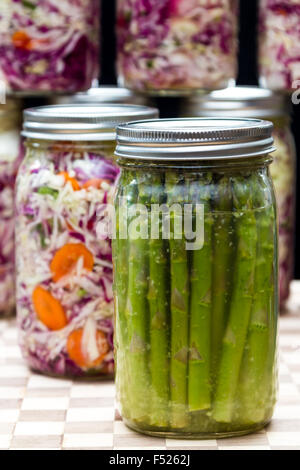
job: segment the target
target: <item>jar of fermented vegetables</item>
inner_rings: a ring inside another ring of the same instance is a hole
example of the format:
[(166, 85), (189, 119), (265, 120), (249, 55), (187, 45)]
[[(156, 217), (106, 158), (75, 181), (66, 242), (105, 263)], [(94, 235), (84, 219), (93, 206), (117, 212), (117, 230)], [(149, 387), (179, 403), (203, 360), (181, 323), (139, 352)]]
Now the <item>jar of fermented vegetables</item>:
[(109, 210), (119, 170), (114, 161), (115, 129), (117, 124), (131, 120), (157, 116), (156, 110), (147, 107), (114, 105), (92, 106), (60, 105), (25, 110), (23, 135), (26, 139), (26, 156), (18, 174), (16, 202), (17, 210), (16, 232), (17, 254), (17, 314), (20, 343), (24, 358), (33, 370), (58, 376), (95, 377), (111, 375), (114, 371), (113, 348), (113, 323), (112, 262), (111, 243), (109, 227), (111, 214)]
[(21, 112), (18, 102), (13, 101), (9, 101), (5, 104), (0, 104), (0, 316), (9, 314), (13, 312), (15, 307), (15, 277), (14, 232), (15, 224), (14, 213), (14, 190), (16, 174), (21, 158), (21, 153), (19, 152), (20, 130), (20, 122)]
[(241, 87), (230, 87), (224, 90), (215, 91), (205, 96), (188, 101), (183, 110), (184, 116), (214, 117), (231, 117), (262, 118), (270, 120), (275, 124), (273, 134), (276, 150), (273, 155), (273, 163), (270, 167), (270, 171), (274, 184), (277, 201), (279, 225), (279, 271), (280, 305), (283, 309), (289, 295), (291, 282), (294, 275), (294, 249), (296, 181), (296, 152), (294, 138), (290, 128), (290, 121), (291, 107), (287, 97), (282, 94), (255, 87)]
[(5, 83), (8, 93), (21, 92), (25, 94), (55, 92), (72, 93), (88, 89), (92, 84), (93, 80), (98, 78), (99, 68), (99, 20), (101, 0), (1, 0), (0, 5), (0, 79)]
[(225, 88), (229, 82), (235, 80), (237, 72), (238, 0), (160, 0), (159, 2), (154, 0), (117, 0), (117, 26), (119, 83), (135, 90), (156, 95), (162, 94), (177, 95), (187, 94), (197, 91)]
[(122, 171), (115, 200), (116, 232), (113, 245), (116, 303), (116, 331), (117, 395), (122, 417), (129, 427), (148, 434), (175, 437), (221, 437), (245, 434), (261, 428), (271, 419), (276, 399), (277, 377), (276, 348), (277, 310), (277, 233), (275, 201), (272, 182), (269, 175), (270, 154), (273, 150), (272, 124), (266, 121), (237, 119), (201, 119), (156, 120), (127, 124), (118, 128), (118, 143), (116, 152)]
[(259, 25), (259, 65), (260, 81), (261, 85), (274, 90), (289, 91), (298, 88), (300, 77), (300, 33), (299, 29), (300, 15), (300, 4), (299, 0), (260, 0)]

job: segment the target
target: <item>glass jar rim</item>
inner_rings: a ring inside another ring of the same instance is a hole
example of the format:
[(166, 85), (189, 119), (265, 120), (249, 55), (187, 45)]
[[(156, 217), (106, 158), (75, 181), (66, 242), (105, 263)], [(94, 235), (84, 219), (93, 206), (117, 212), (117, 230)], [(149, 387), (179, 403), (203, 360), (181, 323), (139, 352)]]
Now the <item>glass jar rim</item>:
[(74, 103), (80, 104), (84, 104), (91, 103), (91, 104), (100, 103), (98, 104), (107, 103), (130, 104), (130, 100), (134, 99), (135, 95), (133, 91), (127, 88), (115, 86), (111, 85), (112, 86), (103, 86), (90, 88), (87, 92), (83, 92), (75, 94), (72, 98)]
[(258, 119), (226, 118), (181, 118), (177, 119), (165, 119), (130, 122), (117, 128), (117, 142), (116, 155), (121, 158), (140, 160), (168, 161), (173, 160), (185, 162), (191, 160), (225, 160), (266, 155), (274, 151), (272, 134), (273, 126), (271, 122)]
[(116, 127), (120, 124), (135, 120), (135, 121), (154, 118), (158, 118), (158, 110), (147, 106), (123, 104), (112, 104), (82, 104), (52, 105), (26, 109), (24, 112), (24, 121), (22, 135), (23, 137), (44, 140), (55, 140), (59, 141), (68, 140), (100, 141), (111, 140), (115, 139), (116, 133)]
[(208, 94), (202, 96), (194, 97), (186, 102), (183, 110), (183, 114), (205, 117), (218, 117), (222, 116), (229, 117), (260, 118), (272, 118), (282, 116), (289, 114), (291, 105), (286, 95), (268, 89), (255, 86), (233, 86), (220, 90), (216, 90)]

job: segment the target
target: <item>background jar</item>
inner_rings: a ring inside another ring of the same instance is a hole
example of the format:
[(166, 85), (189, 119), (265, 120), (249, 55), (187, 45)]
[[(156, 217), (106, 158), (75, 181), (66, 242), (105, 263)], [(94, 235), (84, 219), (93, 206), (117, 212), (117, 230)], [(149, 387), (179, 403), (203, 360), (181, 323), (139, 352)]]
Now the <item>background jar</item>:
[(299, 87), (300, 73), (300, 39), (299, 32), (300, 10), (300, 5), (298, 1), (260, 0), (259, 25), (259, 65), (260, 81), (261, 85), (273, 90), (290, 91)]
[(16, 101), (8, 101), (5, 105), (0, 104), (0, 316), (9, 314), (13, 312), (15, 308), (15, 267), (14, 244), (14, 230), (15, 226), (14, 211), (14, 192), (15, 180), (17, 172), (22, 156), (19, 151), (20, 131), (20, 121), (21, 115), (20, 104)]
[(272, 156), (273, 162), (270, 167), (270, 172), (274, 183), (278, 209), (279, 231), (279, 271), (280, 305), (283, 309), (289, 296), (290, 288), (290, 283), (294, 277), (294, 246), (295, 224), (296, 176), (296, 149), (293, 135), (290, 128), (290, 105), (287, 97), (281, 94), (255, 87), (249, 87), (239, 86), (213, 92), (207, 96), (187, 101), (182, 110), (183, 116), (192, 116), (207, 117), (218, 116), (231, 117), (238, 116), (250, 118), (264, 118), (272, 121), (274, 125), (273, 135), (276, 149)]
[(118, 0), (117, 13), (118, 62), (119, 84), (138, 91), (156, 94), (180, 95), (203, 90), (225, 88), (229, 82), (236, 79), (237, 65), (238, 2), (234, 0), (223, 0), (216, 5), (209, 1), (195, 0), (169, 0), (144, 2), (124, 0)]
[(51, 104), (100, 104), (98, 105), (110, 103), (119, 104), (126, 104), (149, 105), (151, 104), (149, 98), (143, 95), (134, 93), (134, 91), (125, 88), (114, 86), (100, 86), (98, 87), (94, 87), (85, 92), (78, 93), (74, 95), (61, 96), (57, 96), (51, 99)]
[(1, 3), (0, 8), (0, 77), (5, 84), (8, 92), (20, 92), (31, 95), (39, 93), (56, 92), (72, 93), (88, 89), (91, 85), (93, 80), (98, 78), (99, 72), (98, 62), (99, 50), (99, 28), (100, 0), (55, 0), (50, 3), (38, 0), (34, 2), (26, 2), (10, 0)]
[(115, 125), (129, 120), (157, 116), (156, 110), (147, 107), (118, 105), (89, 106), (65, 105), (26, 109), (23, 135), (26, 139), (26, 156), (18, 174), (16, 203), (17, 209), (16, 237), (17, 243), (17, 313), (20, 342), (23, 355), (29, 366), (37, 371), (59, 376), (109, 376), (114, 372), (113, 349), (113, 320), (112, 269), (111, 241), (109, 235), (110, 214), (109, 210), (119, 170), (114, 161), (113, 155), (115, 144)]
[(115, 200), (117, 219), (117, 235), (113, 245), (116, 305), (116, 328), (117, 398), (123, 419), (128, 426), (138, 431), (154, 435), (195, 438), (244, 434), (261, 428), (271, 419), (276, 399), (277, 373), (276, 352), (277, 306), (277, 235), (275, 198), (268, 168), (271, 159), (268, 153), (273, 151), (272, 123), (260, 120), (224, 119), (152, 120), (118, 127), (118, 143), (116, 152), (122, 171)]

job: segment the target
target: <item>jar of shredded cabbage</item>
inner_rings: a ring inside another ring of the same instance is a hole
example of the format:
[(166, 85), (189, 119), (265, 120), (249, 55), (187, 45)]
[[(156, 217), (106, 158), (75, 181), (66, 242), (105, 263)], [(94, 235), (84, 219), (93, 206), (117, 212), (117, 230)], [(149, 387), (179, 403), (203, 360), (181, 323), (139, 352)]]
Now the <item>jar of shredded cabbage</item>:
[(261, 85), (274, 90), (290, 91), (295, 88), (299, 88), (300, 72), (300, 31), (299, 27), (300, 17), (300, 4), (299, 0), (260, 0), (259, 37), (259, 58), (260, 80)]
[(51, 92), (57, 92), (72, 93), (88, 89), (91, 85), (93, 80), (98, 78), (99, 70), (99, 20), (101, 0), (33, 0), (29, 1), (17, 0), (6, 0), (0, 2), (0, 78), (6, 85), (8, 92), (21, 92), (27, 94)]
[(270, 172), (274, 183), (277, 202), (279, 225), (279, 270), (280, 304), (282, 310), (289, 296), (291, 281), (294, 275), (294, 250), (295, 216), (296, 180), (296, 152), (294, 138), (290, 128), (290, 106), (286, 97), (278, 93), (256, 87), (249, 87), (239, 86), (217, 91), (205, 96), (186, 102), (182, 111), (182, 115), (203, 117), (220, 116), (234, 116), (266, 118), (272, 121), (274, 125), (273, 135), (276, 149), (273, 155), (273, 162), (270, 166)]
[(234, 0), (221, 0), (217, 2), (213, 0), (150, 0), (146, 2), (141, 0), (118, 0), (117, 15), (118, 61), (119, 83), (135, 90), (154, 94), (183, 95), (198, 91), (225, 88), (228, 83), (236, 78), (237, 66), (238, 1)]
[(277, 229), (274, 191), (268, 169), (271, 159), (269, 153), (273, 151), (272, 123), (257, 119), (196, 118), (192, 119), (157, 120), (118, 126), (116, 154), (122, 171), (115, 200), (116, 218), (116, 238), (113, 243), (114, 276), (116, 303), (116, 333), (115, 337), (117, 400), (124, 421), (130, 428), (148, 434), (165, 437), (210, 438), (241, 435), (261, 429), (272, 417), (277, 395), (277, 372), (276, 349), (278, 304), (277, 261)]
[(17, 102), (10, 101), (0, 106), (0, 245), (0, 316), (11, 314), (15, 308), (15, 280), (14, 231), (15, 227), (14, 208), (14, 190), (16, 175), (22, 156), (19, 150), (20, 132), (20, 108)]
[(113, 155), (115, 144), (115, 126), (119, 123), (156, 116), (157, 110), (140, 106), (105, 105), (101, 106), (79, 105), (60, 105), (25, 110), (23, 135), (26, 139), (26, 156), (18, 174), (16, 201), (17, 218), (16, 227), (17, 259), (17, 314), (20, 342), (23, 355), (29, 366), (36, 371), (57, 376), (84, 377), (97, 377), (113, 375), (114, 370), (113, 341), (113, 319), (112, 260), (110, 231), (111, 205), (119, 170), (115, 163)]

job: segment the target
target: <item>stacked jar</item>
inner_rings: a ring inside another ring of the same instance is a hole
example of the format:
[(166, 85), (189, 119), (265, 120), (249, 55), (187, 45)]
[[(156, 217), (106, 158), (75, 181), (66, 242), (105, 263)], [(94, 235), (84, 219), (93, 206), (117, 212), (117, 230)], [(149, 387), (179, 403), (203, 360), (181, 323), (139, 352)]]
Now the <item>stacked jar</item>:
[(300, 80), (300, 32), (299, 28), (300, 14), (300, 4), (299, 0), (260, 0), (259, 39), (259, 57), (260, 79), (261, 85), (274, 90), (289, 91), (295, 88), (299, 88)]
[(16, 176), (19, 164), (22, 157), (19, 147), (20, 117), (20, 103), (9, 101), (4, 105), (0, 105), (0, 245), (0, 316), (9, 314), (13, 312), (15, 308), (15, 277), (14, 230), (15, 226), (14, 209), (14, 189)]
[(57, 376), (88, 377), (106, 377), (114, 373), (113, 341), (113, 324), (112, 259), (109, 227), (111, 219), (110, 208), (119, 171), (114, 159), (115, 139), (115, 126), (124, 122), (156, 117), (158, 111), (143, 106), (119, 105), (60, 105), (25, 110), (23, 135), (26, 139), (26, 155), (18, 173), (16, 203), (17, 212), (16, 231), (17, 253), (17, 315), (21, 346), (24, 358), (33, 370)]
[(18, 0), (8, 0), (0, 3), (0, 78), (5, 84), (8, 92), (13, 93), (19, 92), (29, 95), (38, 93), (43, 94), (51, 92), (72, 93), (88, 89), (91, 85), (93, 80), (98, 78), (99, 46), (99, 24), (100, 0), (57, 0), (49, 2), (40, 0), (34, 2)]
[(225, 88), (229, 82), (236, 80), (237, 68), (238, 0), (223, 0), (216, 2), (212, 0), (154, 0), (145, 1), (135, 0), (118, 0), (117, 7), (118, 63), (119, 84), (140, 92), (155, 94), (181, 95), (199, 91)]
[(23, 146), (20, 150), (19, 126), (21, 119), (21, 103), (17, 102), (18, 97), (30, 98), (37, 95), (42, 98), (51, 93), (73, 93), (87, 90), (98, 76), (99, 48), (99, 30), (100, 0), (51, 0), (51, 2), (42, 0), (27, 1), (17, 0), (0, 1), (0, 90), (3, 95), (9, 96), (9, 103), (0, 107), (0, 137), (1, 141), (0, 158), (1, 170), (0, 189), (1, 205), (0, 300), (0, 313), (11, 312), (15, 308), (14, 223), (14, 183), (17, 171), (23, 156)]
[(232, 119), (195, 119), (162, 120), (133, 123), (118, 127), (116, 154), (122, 171), (115, 200), (117, 234), (113, 246), (115, 276), (116, 324), (117, 397), (123, 419), (127, 425), (138, 431), (158, 436), (194, 438), (225, 437), (243, 434), (262, 428), (271, 418), (276, 400), (277, 382), (276, 348), (278, 303), (277, 262), (277, 232), (275, 198), (268, 168), (272, 160), (269, 153), (273, 151), (272, 123), (260, 120)]
[(271, 120), (274, 125), (273, 133), (276, 150), (273, 155), (273, 162), (270, 167), (270, 171), (275, 187), (277, 201), (279, 225), (279, 270), (280, 304), (282, 310), (289, 296), (290, 284), (294, 274), (294, 244), (295, 222), (296, 176), (296, 153), (294, 139), (290, 127), (290, 105), (285, 95), (254, 87), (234, 87), (224, 90), (216, 91), (204, 97), (200, 97), (196, 100), (187, 102), (182, 112), (185, 116), (211, 117), (216, 116), (235, 116), (265, 118)]

